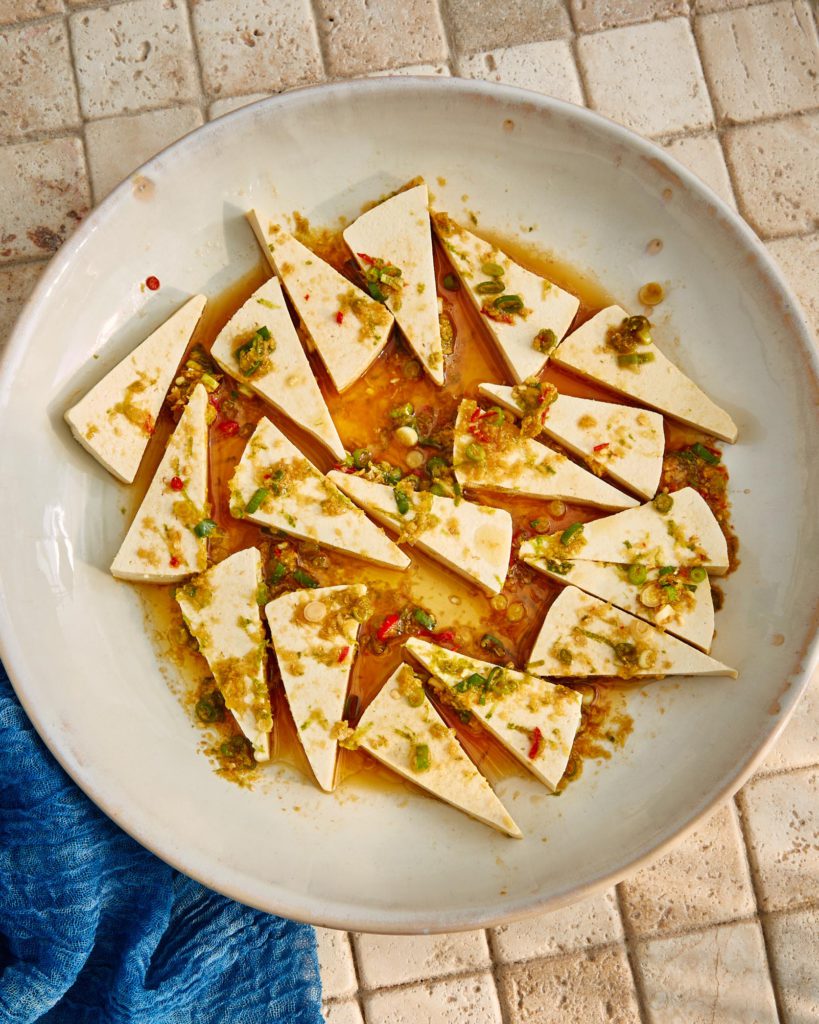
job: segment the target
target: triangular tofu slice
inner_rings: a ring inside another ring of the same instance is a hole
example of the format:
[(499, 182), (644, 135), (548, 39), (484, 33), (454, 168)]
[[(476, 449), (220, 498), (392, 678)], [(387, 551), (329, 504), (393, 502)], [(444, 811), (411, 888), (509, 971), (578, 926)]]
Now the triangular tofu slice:
[(479, 505), (463, 500), (458, 501), (426, 492), (401, 492), (408, 502), (409, 509), (402, 515), (398, 508), (396, 493), (399, 489), (338, 471), (331, 471), (327, 477), (380, 524), (399, 532), (398, 541), (414, 545), (455, 572), (478, 584), (486, 592), (497, 595), (503, 587), (509, 564), (513, 527), (511, 516), (508, 511)]
[(514, 381), (519, 382), (538, 373), (548, 361), (550, 352), (570, 327), (579, 306), (579, 300), (553, 283), (523, 268), (495, 246), (455, 224), (445, 213), (434, 213), (432, 219), (436, 232), (446, 249), (451, 263), (492, 337)]
[(630, 678), (674, 675), (737, 676), (736, 671), (638, 618), (569, 585), (555, 599), (534, 642), (527, 667), (530, 672), (553, 677), (582, 677), (597, 676)]
[[(671, 417), (729, 442), (736, 441), (737, 428), (728, 414), (718, 406), (653, 344), (637, 346), (634, 352), (619, 353), (606, 343), (609, 329), (620, 327), (629, 315), (617, 305), (602, 310), (567, 337), (551, 354), (555, 363), (658, 410)], [(650, 359), (645, 362), (635, 362), (621, 365), (631, 357)]]
[(233, 316), (218, 335), (211, 351), (212, 358), (230, 375), (250, 388), (326, 447), (337, 460), (344, 461), (345, 451), (287, 309), (280, 283), (277, 278), (272, 278), (255, 292)]
[(498, 425), (495, 415), (482, 410), (474, 401), (466, 399), (461, 402), (455, 427), (453, 461), (457, 478), (462, 487), (477, 491), (484, 490), (547, 499), (556, 499), (608, 509), (621, 509), (635, 506), (637, 501), (574, 463), (565, 456), (530, 438), (524, 437), (514, 424), (505, 422)]
[(641, 568), (636, 574), (631, 566), (578, 560), (557, 562), (553, 559), (527, 559), (526, 562), (556, 581), (573, 585), (586, 592), (645, 620), (708, 652), (714, 635), (714, 610), (710, 585), (704, 569), (695, 568), (693, 578), (689, 569), (675, 569), (661, 573), (660, 569)]
[(411, 560), (374, 524), (267, 419), (262, 416), (247, 445), (230, 484), (230, 509), (235, 518), (245, 517), (262, 526), (281, 531), (302, 540), (309, 540), (377, 564), (405, 570)]
[(653, 502), (584, 524), (583, 528), (572, 535), (568, 545), (561, 540), (565, 533), (530, 538), (521, 545), (519, 557), (528, 561), (540, 558), (561, 560), (566, 558), (623, 564), (638, 562), (647, 566), (702, 566), (715, 575), (724, 575), (730, 566), (726, 539), (709, 506), (695, 489), (687, 487), (669, 494), (672, 503), (666, 512), (660, 512)]
[(362, 584), (297, 591), (283, 596), (267, 604), (265, 611), (285, 692), (301, 743), (319, 785), (326, 791), (334, 790), (338, 743), (332, 734), (333, 726), (342, 719), (360, 621), (353, 615), (354, 607), (366, 596), (367, 588)]
[(111, 567), (111, 573), (120, 579), (162, 583), (179, 580), (205, 569), (207, 562), (207, 527), (195, 532), (201, 522), (209, 522), (208, 488), (208, 393), (201, 383), (194, 388), (152, 481)]
[(461, 747), (453, 730), (449, 728), (425, 695), (421, 683), (409, 665), (402, 664), (393, 673), (367, 708), (355, 733), (359, 746), (380, 762), (411, 782), (459, 810), (512, 837), (520, 838), (522, 834), (487, 782)]
[(560, 684), (552, 684), (531, 674), (508, 669), (465, 656), (416, 638), (410, 638), (404, 646), (431, 674), (431, 685), (439, 689), (443, 699), (461, 709), (471, 712), (515, 758), (551, 789), (555, 790), (565, 771), (581, 718), (581, 694)]
[(272, 716), (266, 676), (265, 640), (258, 601), (262, 581), (260, 553), (255, 547), (237, 552), (176, 590), (176, 598), (188, 628), (198, 642), (200, 652), (206, 659), (227, 706), (234, 716), (244, 734), (253, 746), (255, 759), (260, 762), (269, 759), (269, 734), (272, 727)]
[(129, 484), (133, 482), (158, 418), (163, 402), (207, 301), (205, 295), (195, 295), (116, 366), (75, 405), (65, 413), (65, 418), (75, 437), (107, 470), (120, 480)]
[(274, 226), (267, 228), (255, 210), (247, 215), (256, 236), (282, 283), (338, 391), (342, 392), (363, 375), (386, 345), (394, 318), (386, 307), (358, 288), (290, 234)]
[[(646, 499), (650, 499), (655, 495), (661, 475), (665, 441), (662, 416), (658, 413), (623, 405), (559, 394), (556, 400), (544, 408), (541, 416), (542, 432), (585, 461), (595, 473), (606, 475)], [(537, 413), (534, 407), (539, 385), (529, 386), (525, 383), (514, 388), (492, 384), (479, 384), (479, 393), (516, 415), (523, 416)]]
[(373, 279), (372, 286), (380, 291), (411, 347), (434, 382), (439, 385), (444, 384), (444, 365), (440, 329), (430, 221), (428, 207), (429, 199), (427, 185), (421, 184), (397, 194), (365, 213), (343, 231), (343, 236), (365, 275)]

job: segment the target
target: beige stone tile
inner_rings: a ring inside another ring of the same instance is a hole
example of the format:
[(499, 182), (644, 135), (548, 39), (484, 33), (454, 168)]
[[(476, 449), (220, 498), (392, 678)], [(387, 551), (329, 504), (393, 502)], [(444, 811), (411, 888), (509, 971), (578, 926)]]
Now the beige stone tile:
[(768, 0), (691, 0), (691, 5), (693, 10), (698, 13), (708, 13), (725, 9), (733, 9), (741, 7), (745, 7), (768, 2)]
[(97, 204), (118, 184), (140, 165), (161, 150), (203, 123), (202, 115), (197, 107), (187, 106), (95, 121), (86, 125), (86, 141), (94, 198)]
[(0, 268), (0, 353), (1, 353), (19, 314), (46, 266), (45, 261), (4, 268)]
[(108, 8), (98, 8), (72, 13), (70, 20), (82, 110), (86, 117), (95, 118), (172, 105), (193, 99), (196, 94), (196, 79), (192, 44), (183, 0), (131, 0)]
[(447, 64), (437, 63), (439, 64), (414, 64), (401, 67), (368, 72), (366, 77), (413, 76), (431, 77), (442, 76), (447, 77), (451, 74)]
[(319, 966), (322, 982), (323, 996), (327, 999), (349, 996), (355, 993), (357, 984), (349, 935), (342, 931), (320, 928), (316, 928)]
[(787, 909), (819, 899), (819, 769), (807, 769), (790, 773), (754, 779), (741, 790), (739, 797), (745, 820), (750, 849), (752, 867), (756, 872), (763, 910)]
[(459, 75), (468, 78), (477, 78), (522, 87), (583, 106), (583, 96), (579, 78), (569, 43), (565, 40), (551, 40), (494, 50), (462, 58), (458, 64)]
[(737, 922), (680, 936), (651, 940), (640, 945), (638, 952), (639, 971), (642, 977), (644, 997), (650, 1024), (777, 1024), (778, 1018), (766, 960), (762, 933), (758, 922)]
[(654, 19), (688, 14), (688, 0), (569, 0), (575, 26), (578, 32), (590, 32)]
[(501, 1024), (500, 1008), (493, 978), (488, 972), (472, 976), (455, 978), (397, 989), (374, 992), (364, 997), (367, 1024)]
[(442, 7), (455, 49), (462, 54), (569, 36), (572, 30), (568, 14), (561, 0), (539, 0), (535, 3), (518, 0), (442, 0)]
[(213, 120), (225, 114), (267, 97), (272, 94), (266, 93), (255, 93), (249, 95), (233, 97), (217, 100), (210, 105), (208, 113), (209, 120)]
[(722, 149), (716, 135), (709, 133), (703, 135), (679, 138), (664, 144), (664, 148), (674, 157), (695, 174), (732, 208), (736, 206), (731, 184)]
[(509, 1024), (545, 1024), (554, 1020), (578, 1023), (605, 1021), (614, 1024), (639, 1024), (640, 1020), (635, 990), (625, 951), (621, 945), (543, 960), (532, 961), (500, 969), (499, 985)]
[[(815, 340), (819, 339), (819, 233), (807, 237), (776, 239), (766, 244), (770, 253), (779, 264), (798, 299), (814, 332)], [(819, 762), (819, 669), (814, 676), (795, 713), (765, 764), (781, 768), (799, 767)]]
[(723, 807), (692, 835), (685, 838), (663, 857), (639, 871), (621, 885), (624, 915), (637, 936), (689, 929), (753, 914), (755, 909), (752, 887), (737, 817), (732, 803)]
[(363, 988), (374, 988), (404, 983), (449, 974), (481, 969), (490, 965), (490, 957), (485, 934), (482, 930), (429, 936), (395, 936), (364, 934), (355, 934), (353, 938)]
[(713, 122), (712, 111), (694, 40), (687, 19), (673, 19), (617, 29), (581, 37), (578, 42), (578, 54), (585, 76), (591, 106), (607, 116), (645, 135), (661, 135), (710, 127)]
[(326, 1024), (365, 1024), (359, 1004), (356, 1000), (343, 1000), (345, 1001), (327, 1003), (323, 1004), (322, 1010)]
[(767, 917), (763, 925), (768, 937), (772, 971), (776, 982), (783, 1014), (783, 1024), (812, 1024), (819, 1019), (819, 908), (812, 908), (804, 911)]
[(819, 115), (814, 114), (785, 119), (772, 123), (740, 127), (729, 130), (724, 137), (727, 158), (737, 187), (740, 210), (757, 232), (764, 236), (778, 236), (809, 231), (819, 224), (819, 160), (815, 157), (819, 149)]
[(322, 79), (321, 60), (317, 36), (309, 0), (252, 0), (239, 4), (231, 0), (195, 0), (192, 8), (194, 29), (203, 71), (204, 88), (212, 96), (217, 97), (256, 92), (271, 92)]
[(492, 932), (492, 944), (496, 961), (506, 963), (573, 952), (592, 946), (622, 941), (623, 930), (614, 889), (555, 911), (495, 928)]
[(718, 13), (697, 19), (696, 32), (717, 116), (735, 122), (744, 122), (800, 111), (819, 104), (819, 76), (817, 72), (817, 37), (816, 26), (807, 3), (799, 0)]
[(434, 63), (446, 61), (447, 51), (442, 21), (435, 0), (415, 0), (411, 3), (401, 0), (382, 0), (378, 4), (363, 0), (316, 0), (319, 30), (323, 37), (328, 74), (335, 76), (351, 76), (363, 74), (373, 68), (381, 69), (419, 63)]
[(0, 30), (0, 136), (15, 137), (75, 127), (79, 122), (79, 111), (70, 59), (67, 30), (63, 21), (48, 21)]
[(0, 25), (12, 24), (26, 20), (62, 13), (64, 9), (62, 0), (0, 0)]
[(89, 209), (90, 198), (81, 143), (78, 138), (69, 137), (0, 147), (0, 263), (17, 259), (50, 255), (60, 247)]

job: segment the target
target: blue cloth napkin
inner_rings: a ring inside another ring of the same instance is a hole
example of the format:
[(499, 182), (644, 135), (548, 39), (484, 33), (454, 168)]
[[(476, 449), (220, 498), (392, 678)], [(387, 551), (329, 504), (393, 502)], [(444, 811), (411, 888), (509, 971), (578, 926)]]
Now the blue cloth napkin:
[(163, 863), (120, 830), (87, 799), (51, 757), (20, 706), (0, 664), (0, 1022), (14, 1024), (36, 1021), (64, 1024), (321, 1024), (321, 992), (314, 929), (245, 907), (207, 889)]

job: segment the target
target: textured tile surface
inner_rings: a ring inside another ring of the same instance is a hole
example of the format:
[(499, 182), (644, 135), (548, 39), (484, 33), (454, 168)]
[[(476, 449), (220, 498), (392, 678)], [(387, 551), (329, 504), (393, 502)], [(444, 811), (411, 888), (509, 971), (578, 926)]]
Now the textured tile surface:
[(18, 29), (8, 28), (0, 31), (0, 136), (15, 137), (41, 132), (75, 127), (80, 119), (69, 49), (67, 31), (63, 21), (47, 21), (24, 26)]
[(680, 842), (665, 856), (639, 871), (620, 886), (626, 918), (636, 934), (645, 935), (682, 930), (753, 914), (755, 905), (741, 836), (733, 804), (728, 804), (722, 808), (695, 833)]
[(583, 93), (568, 40), (552, 40), (495, 50), (469, 56), (459, 61), (458, 72), (462, 77), (483, 79), (518, 86), (581, 105), (583, 104)]
[(80, 139), (72, 137), (0, 147), (0, 262), (15, 259), (50, 255), (58, 249), (89, 209), (90, 199)]
[(694, 40), (687, 19), (675, 18), (670, 20), (643, 24), (580, 37), (577, 53), (584, 69), (591, 107), (642, 134), (659, 135), (709, 127), (713, 122), (712, 111)]
[(412, 76), (433, 77), (442, 76), (449, 77), (451, 73), (447, 65), (438, 63), (440, 64), (417, 64), (368, 72), (367, 77)]
[(492, 945), (498, 962), (506, 963), (578, 951), (586, 947), (610, 943), (622, 940), (623, 930), (614, 889), (552, 912), (495, 928), (492, 932)]
[(472, 53), (492, 48), (505, 47), (542, 40), (568, 36), (571, 32), (571, 23), (567, 12), (560, 0), (540, 0), (530, 3), (519, 0), (442, 0), (442, 7), (455, 47), (463, 53)]
[(767, 917), (764, 926), (768, 936), (769, 947), (772, 951), (772, 969), (778, 987), (783, 1013), (783, 1024), (811, 1024), (819, 1019), (819, 909), (814, 908), (804, 911)]
[(809, 901), (819, 902), (819, 770), (808, 769), (788, 774), (759, 778), (746, 785), (739, 795), (747, 825), (753, 861), (757, 867), (763, 910), (776, 910), (796, 906)]
[(352, 995), (356, 990), (357, 984), (349, 936), (345, 932), (317, 927), (316, 933), (319, 963), (322, 980), (323, 996), (328, 999)]
[(410, 986), (400, 989), (381, 991), (365, 996), (365, 1009), (367, 1024), (403, 1024), (407, 1022), (430, 1024), (501, 1024), (500, 1009), (493, 979), (489, 973), (474, 976), (451, 978), (443, 981)]
[(618, 1024), (636, 1024), (640, 1020), (635, 990), (624, 948), (620, 945), (588, 952), (529, 962), (501, 969), (500, 990), (510, 1024), (537, 1024), (554, 1019), (555, 1010), (559, 1010), (559, 1019), (566, 1022), (609, 1021)]
[(0, 0), (0, 25), (9, 24), (61, 13), (64, 9), (62, 0)]
[(485, 933), (480, 931), (432, 936), (400, 936), (356, 935), (354, 939), (363, 988), (393, 985), (446, 974), (479, 970), (490, 965), (489, 953)]
[(131, 0), (108, 8), (96, 8), (75, 12), (70, 19), (82, 110), (86, 117), (94, 118), (165, 106), (193, 99), (196, 92), (196, 75), (187, 16), (182, 0)]
[(819, 115), (813, 114), (757, 125), (750, 125), (730, 130), (725, 136), (727, 155), (738, 187), (741, 213), (761, 235), (777, 236), (808, 231), (819, 225), (819, 160), (816, 155), (819, 150)]
[(716, 134), (704, 134), (699, 136), (678, 138), (666, 143), (664, 147), (669, 153), (694, 173), (720, 197), (732, 207), (736, 206), (730, 179), (722, 150)]
[(193, 21), (205, 88), (213, 96), (270, 92), (321, 79), (321, 64), (317, 35), (308, 0), (252, 0), (239, 4), (229, 0), (197, 0), (193, 6)]
[(364, 1024), (364, 1020), (358, 1002), (354, 1000), (344, 1000), (323, 1005), (323, 1013), (325, 1018), (326, 1024)]
[(198, 107), (187, 106), (91, 122), (86, 129), (86, 141), (94, 198), (98, 203), (121, 181), (135, 169), (159, 151), (201, 124), (202, 117)]
[(31, 293), (46, 265), (43, 261), (4, 268), (0, 268), (0, 354), (6, 342), (19, 313)]
[(710, 78), (717, 116), (737, 122), (742, 122), (800, 111), (819, 104), (819, 76), (817, 72), (817, 43), (816, 26), (807, 2), (782, 2), (706, 16), (698, 19), (696, 28), (706, 70)]
[[(819, 233), (807, 237), (777, 239), (768, 243), (768, 249), (779, 264), (802, 306), (814, 333), (814, 341), (819, 337)], [(773, 768), (795, 767), (819, 762), (819, 672), (817, 672), (799, 707), (765, 763)]]
[(412, 4), (399, 0), (384, 0), (377, 4), (362, 0), (317, 0), (320, 30), (323, 34), (328, 73), (335, 76), (357, 75), (374, 68), (397, 67), (414, 63), (432, 63), (444, 61), (447, 54), (441, 18), (435, 0), (414, 0)]
[(648, 20), (657, 17), (667, 18), (675, 15), (685, 15), (689, 12), (687, 0), (569, 0), (574, 23), (578, 32), (592, 32), (602, 29), (616, 27)]

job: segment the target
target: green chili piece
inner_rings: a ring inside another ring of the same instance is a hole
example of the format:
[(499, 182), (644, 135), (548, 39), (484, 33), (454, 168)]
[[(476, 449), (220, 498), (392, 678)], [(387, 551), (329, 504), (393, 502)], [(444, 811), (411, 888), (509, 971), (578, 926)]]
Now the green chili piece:
[(613, 648), (615, 656), (618, 660), (624, 664), (630, 664), (635, 660), (636, 654), (636, 647), (633, 643), (624, 641), (616, 643)]
[(414, 414), (414, 407), (412, 403), (407, 402), (392, 409), (389, 416), (394, 419), (406, 419), (410, 417)]
[(458, 291), (460, 288), (460, 282), (454, 274), (446, 274), (443, 279), (443, 286), (450, 291)]
[(630, 565), (627, 573), (629, 582), (634, 585), (641, 585), (647, 580), (647, 569), (643, 564), (635, 563)]
[(705, 569), (701, 567), (692, 567), (688, 573), (692, 583), (697, 584), (704, 582), (707, 577), (707, 573)]
[(209, 697), (203, 697), (197, 703), (195, 707), (195, 712), (198, 719), (203, 722), (209, 724), (218, 721), (222, 718), (222, 709)]
[(272, 565), (268, 582), (270, 586), (276, 586), (283, 580), (287, 573), (287, 566), (282, 562), (278, 560), (275, 560)]
[(212, 519), (206, 518), (200, 521), (193, 529), (197, 537), (201, 538), (205, 538), (211, 535), (217, 528), (217, 524)]
[(480, 646), (483, 650), (487, 650), (497, 657), (506, 657), (508, 653), (506, 648), (502, 641), (493, 634), (487, 633), (482, 636), (480, 642)]
[(518, 313), (525, 307), (522, 298), (518, 295), (512, 293), (507, 295), (501, 295), (494, 300), (493, 306), (500, 311), (507, 313)]
[(578, 535), (582, 532), (584, 528), (582, 523), (577, 522), (577, 523), (572, 524), (563, 531), (560, 536), (560, 543), (565, 546), (566, 546)]
[(621, 354), (617, 356), (617, 362), (620, 367), (624, 367), (642, 365), (650, 362), (654, 360), (654, 356), (653, 352), (633, 352), (631, 353)]
[(471, 461), (477, 463), (485, 461), (485, 451), (482, 445), (472, 442), (465, 449), (465, 456)]
[(251, 514), (256, 513), (270, 493), (267, 488), (261, 487), (254, 492), (247, 504), (245, 508), (245, 514)]
[(715, 465), (719, 463), (721, 459), (720, 455), (710, 450), (700, 443), (698, 442), (691, 446), (691, 450), (703, 461), (711, 465)]
[(482, 273), (491, 278), (498, 278), (504, 276), (504, 268), (496, 262), (489, 261), (482, 264), (481, 269)]
[(396, 486), (393, 490), (397, 508), (400, 515), (406, 515), (410, 509), (410, 501), (406, 493), (401, 489)]
[(421, 607), (416, 607), (413, 612), (413, 618), (422, 628), (432, 631), (436, 629), (437, 621), (435, 617)]
[(399, 482), (403, 478), (403, 473), (399, 467), (389, 467), (386, 469), (382, 470), (383, 478), (384, 482), (393, 486)]
[(661, 588), (665, 596), (668, 603), (672, 604), (679, 600), (679, 591), (677, 587), (670, 585), (665, 585)]
[(428, 476), (433, 479), (440, 477), (449, 467), (446, 459), (440, 456), (433, 456), (426, 462), (426, 471)]
[(504, 290), (504, 285), (502, 281), (498, 280), (488, 280), (479, 283), (475, 288), (475, 290), (478, 294), (485, 295), (500, 295)]
[(357, 448), (353, 451), (352, 456), (353, 466), (358, 469), (363, 469), (367, 467), (372, 460), (372, 456), (369, 450), (365, 448)]
[(436, 496), (443, 497), (448, 497), (446, 489), (441, 483), (436, 480), (431, 484), (429, 489), (432, 494)]
[(428, 744), (416, 744), (414, 750), (414, 767), (417, 772), (421, 772), (429, 770), (430, 766), (430, 753)]
[(551, 329), (540, 329), (533, 340), (533, 346), (535, 350), (544, 353), (548, 353), (554, 348), (557, 343), (557, 337), (555, 332)]
[(661, 577), (673, 574), (675, 570), (675, 566), (665, 566), (658, 569), (658, 576)]
[(673, 508), (673, 499), (671, 495), (663, 492), (656, 495), (653, 501), (654, 508), (661, 514), (666, 514)]
[(302, 587), (310, 588), (312, 589), (318, 587), (319, 584), (317, 580), (304, 570), (298, 568), (291, 571), (291, 577)]
[(559, 661), (563, 664), (568, 665), (573, 661), (573, 656), (570, 650), (566, 648), (561, 648), (557, 653), (557, 657)]

